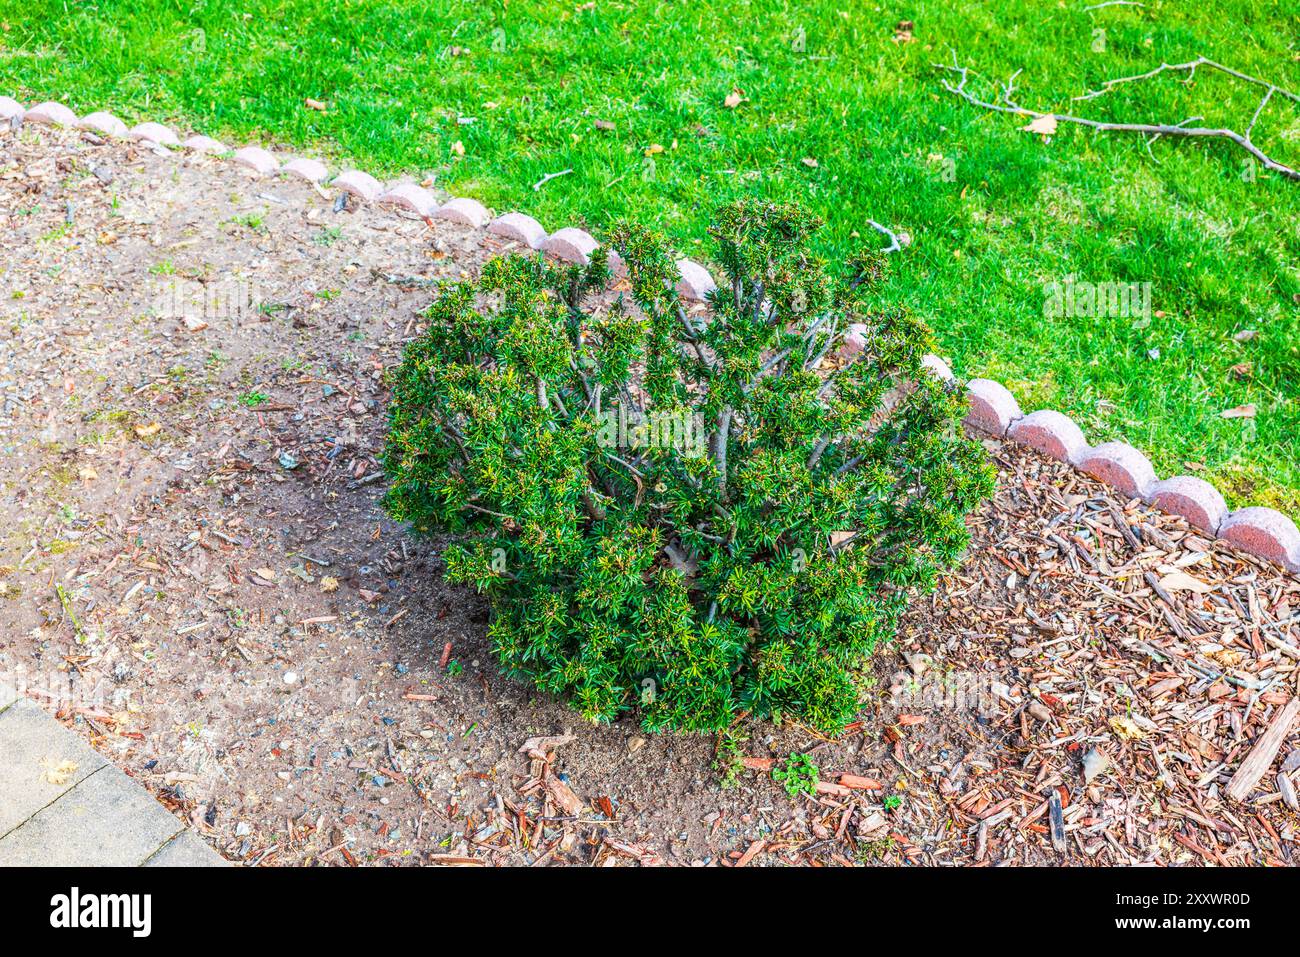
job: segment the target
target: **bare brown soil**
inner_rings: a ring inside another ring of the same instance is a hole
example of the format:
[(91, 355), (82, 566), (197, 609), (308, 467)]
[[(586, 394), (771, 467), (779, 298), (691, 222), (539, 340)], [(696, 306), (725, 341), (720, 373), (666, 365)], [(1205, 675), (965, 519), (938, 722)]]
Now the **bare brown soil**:
[[(485, 638), (483, 601), (441, 581), (437, 544), (413, 539), (378, 508), (386, 370), (419, 327), (432, 279), (457, 277), (503, 247), (481, 232), (375, 210), (335, 210), (334, 196), (299, 182), (253, 179), (225, 161), (94, 142), (81, 134), (26, 129), (0, 135), (3, 266), (0, 289), (0, 676), (22, 683), (231, 859), (245, 864), (1024, 863), (1293, 864), (1297, 858), (1297, 731), (1245, 804), (1223, 798), (1225, 783), (1296, 685), (1300, 584), (1033, 454), (988, 442), (1003, 474), (997, 497), (972, 522), (975, 541), (965, 566), (910, 614), (900, 639), (875, 657), (861, 721), (835, 742), (800, 728), (752, 722), (734, 755), (709, 736), (646, 735), (631, 721), (587, 727), (558, 701), (498, 676)], [(262, 296), (263, 308), (191, 322), (159, 313), (159, 293), (180, 282), (215, 293), (246, 281)], [(819, 767), (822, 794), (790, 797), (761, 766), (806, 751)], [(574, 739), (527, 754), (526, 740), (569, 732)], [(868, 789), (836, 787), (842, 773), (868, 779)], [(61, 683), (77, 689), (75, 701), (47, 697)]]

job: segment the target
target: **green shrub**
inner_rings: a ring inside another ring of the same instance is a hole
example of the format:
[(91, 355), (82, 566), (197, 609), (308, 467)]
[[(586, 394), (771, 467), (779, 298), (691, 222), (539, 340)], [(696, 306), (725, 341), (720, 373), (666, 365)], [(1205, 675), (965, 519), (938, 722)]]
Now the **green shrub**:
[[(448, 580), (471, 584), (491, 600), (490, 639), (506, 673), (569, 699), (587, 718), (605, 720), (635, 709), (647, 729), (725, 729), (741, 714), (787, 717), (830, 732), (842, 727), (859, 709), (857, 670), (873, 647), (892, 635), (910, 592), (930, 588), (968, 545), (963, 516), (992, 488), (992, 471), (981, 448), (962, 436), (963, 395), (921, 369), (929, 333), (901, 310), (873, 310), (870, 295), (885, 273), (883, 259), (865, 254), (844, 265), (838, 276), (804, 250), (819, 221), (796, 207), (748, 201), (721, 209), (711, 233), (726, 280), (701, 313), (678, 299), (674, 259), (660, 238), (633, 225), (617, 228), (611, 243), (626, 263), (631, 292), (611, 297), (605, 248), (585, 267), (561, 267), (530, 255), (492, 260), (477, 281), (444, 285), (428, 313), (429, 330), (409, 346), (395, 375), (385, 465), (392, 482), (385, 506), (420, 532), (455, 536), (444, 554)], [(902, 382), (916, 387), (890, 411), (886, 395)], [(843, 358), (848, 337), (866, 346), (853, 362)]]

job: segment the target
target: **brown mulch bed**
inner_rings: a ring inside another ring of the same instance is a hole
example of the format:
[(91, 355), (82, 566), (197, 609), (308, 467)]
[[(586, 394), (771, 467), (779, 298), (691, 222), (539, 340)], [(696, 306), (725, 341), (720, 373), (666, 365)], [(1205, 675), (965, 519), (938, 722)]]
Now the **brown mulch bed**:
[[(442, 584), (437, 547), (410, 537), (378, 508), (385, 372), (419, 326), (430, 280), (472, 269), (502, 247), (481, 233), (373, 210), (335, 210), (334, 197), (300, 182), (252, 179), (223, 161), (99, 143), (79, 134), (26, 129), (0, 135), (3, 267), (0, 280), (0, 677), (42, 689), (73, 686), (77, 699), (45, 703), (233, 860), (249, 864), (481, 863), (542, 864), (1296, 864), (1300, 731), (1292, 730), (1273, 766), (1243, 803), (1225, 797), (1226, 783), (1297, 686), (1300, 582), (1030, 452), (988, 442), (1002, 474), (997, 497), (974, 517), (970, 560), (909, 615), (901, 637), (872, 660), (874, 687), (857, 724), (835, 741), (798, 727), (749, 724), (734, 753), (709, 736), (644, 735), (631, 720), (590, 728), (559, 703), (498, 676), (484, 635), (485, 607), (472, 593)], [(157, 315), (158, 290), (176, 283), (251, 282), (270, 306), (198, 324)], [(764, 770), (798, 751), (811, 754), (824, 784), (817, 795), (790, 797)]]

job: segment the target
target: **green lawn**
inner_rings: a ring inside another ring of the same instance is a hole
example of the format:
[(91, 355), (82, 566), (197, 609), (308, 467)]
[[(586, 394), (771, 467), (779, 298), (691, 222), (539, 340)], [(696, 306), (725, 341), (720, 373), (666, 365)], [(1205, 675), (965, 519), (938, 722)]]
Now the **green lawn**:
[[(107, 107), (128, 120), (167, 120), (211, 134), (327, 153), (380, 175), (422, 169), (452, 191), (534, 214), (549, 228), (584, 221), (596, 232), (623, 215), (656, 222), (692, 252), (714, 203), (748, 192), (806, 202), (827, 219), (823, 249), (830, 256), (882, 238), (865, 224), (871, 218), (911, 234), (889, 294), (929, 320), (959, 375), (1001, 378), (1028, 407), (1054, 406), (1076, 417), (1092, 439), (1120, 437), (1149, 452), (1161, 474), (1190, 470), (1216, 481), (1234, 504), (1258, 503), (1300, 513), (1300, 184), (1248, 166), (1245, 153), (1224, 141), (1144, 140), (1063, 126), (1051, 142), (1019, 129), (1026, 120), (979, 110), (945, 93), (931, 64), (957, 55), (978, 72), (981, 95), (1016, 71), (1021, 103), (1105, 118), (1247, 126), (1260, 90), (1203, 70), (1191, 86), (1170, 75), (1082, 104), (1068, 99), (1111, 78), (1202, 55), (1300, 92), (1300, 10), (1293, 1), (1123, 4), (1086, 12), (1086, 0), (852, 4), (698, 0), (688, 3), (414, 0), (0, 1), (0, 90), (28, 99), (60, 98), (80, 113)], [(1070, 276), (1081, 282), (1151, 282), (1154, 319), (1145, 329), (1120, 318), (1047, 318), (1043, 285)], [(1259, 118), (1254, 140), (1283, 163), (1300, 167), (1300, 106), (1276, 96)], [(1250, 402), (1256, 418), (1222, 419), (1221, 411)], [(914, 42), (894, 42), (895, 24), (914, 20)], [(574, 170), (533, 191), (544, 173)], [(307, 96), (329, 104), (327, 113), (304, 108)], [(735, 88), (745, 99), (733, 109), (723, 102)]]

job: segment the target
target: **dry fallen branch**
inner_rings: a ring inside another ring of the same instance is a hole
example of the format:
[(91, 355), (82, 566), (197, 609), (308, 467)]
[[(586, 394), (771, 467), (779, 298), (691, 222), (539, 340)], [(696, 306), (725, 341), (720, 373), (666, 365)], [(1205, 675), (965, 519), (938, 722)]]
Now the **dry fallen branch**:
[(1286, 97), (1296, 102), (1300, 102), (1300, 96), (1284, 90), (1269, 82), (1225, 66), (1202, 56), (1186, 63), (1176, 64), (1163, 63), (1158, 67), (1145, 73), (1108, 80), (1103, 83), (1102, 87), (1073, 98), (1074, 101), (1083, 101), (1097, 98), (1122, 84), (1149, 79), (1165, 72), (1185, 72), (1189, 74), (1185, 84), (1194, 82), (1196, 69), (1202, 66), (1218, 71), (1252, 84), (1264, 87), (1271, 93), (1280, 92)]
[(947, 79), (941, 80), (944, 89), (974, 105), (987, 110), (1050, 120), (1051, 124), (1070, 123), (1103, 132), (1139, 133), (1148, 136), (1148, 145), (1160, 136), (1172, 136), (1227, 139), (1237, 144), (1264, 166), (1290, 179), (1300, 181), (1300, 171), (1274, 160), (1254, 144), (1251, 135), (1262, 112), (1275, 93), (1300, 104), (1300, 96), (1266, 81), (1232, 69), (1202, 57), (1184, 64), (1164, 64), (1146, 73), (1106, 81), (1101, 88), (1073, 98), (1077, 101), (1094, 99), (1125, 83), (1149, 79), (1163, 72), (1188, 71), (1190, 83), (1197, 67), (1204, 66), (1252, 84), (1264, 87), (1265, 91), (1244, 133), (1226, 128), (1190, 126), (1198, 117), (1171, 124), (1110, 122), (1023, 107), (1012, 98), (1019, 70), (1003, 85), (997, 102), (984, 100), (967, 90), (970, 68), (959, 65), (954, 54), (954, 65), (934, 64), (935, 68), (957, 75), (961, 79), (955, 85)]

